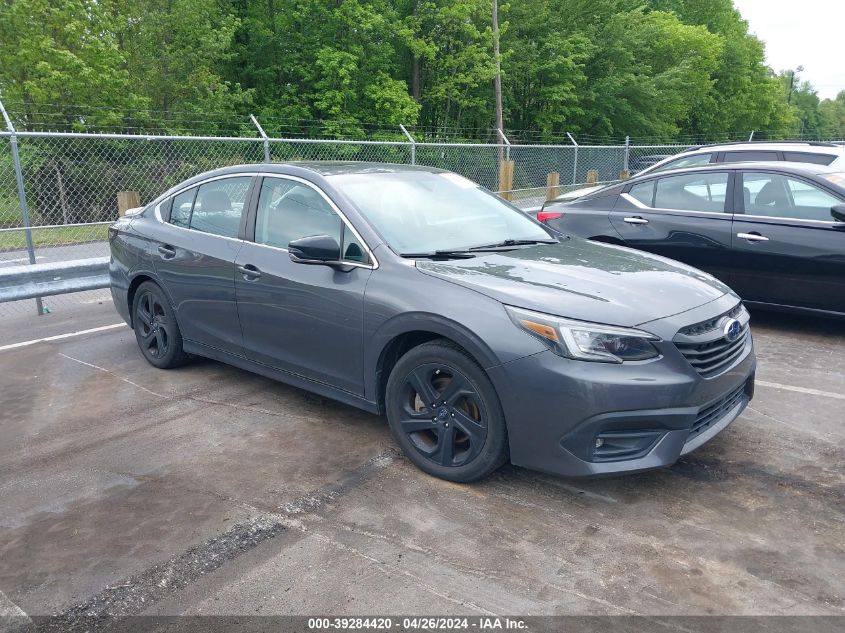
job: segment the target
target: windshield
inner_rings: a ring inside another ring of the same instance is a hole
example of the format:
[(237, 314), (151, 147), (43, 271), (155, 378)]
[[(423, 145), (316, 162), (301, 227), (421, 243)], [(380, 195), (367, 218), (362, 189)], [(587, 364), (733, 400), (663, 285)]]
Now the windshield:
[(400, 254), (423, 253), (463, 250), (471, 247), (498, 243), (510, 240), (533, 240), (548, 241), (552, 239), (546, 231), (523, 213), (471, 181), (453, 173), (434, 173), (422, 171), (406, 171), (395, 173), (344, 174), (329, 177), (332, 184), (349, 198), (394, 251)]

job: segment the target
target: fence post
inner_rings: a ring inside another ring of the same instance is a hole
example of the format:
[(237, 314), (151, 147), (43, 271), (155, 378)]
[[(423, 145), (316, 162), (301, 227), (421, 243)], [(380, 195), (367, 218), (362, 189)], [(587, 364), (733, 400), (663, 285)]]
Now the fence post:
[(547, 192), (546, 197), (547, 201), (557, 198), (559, 190), (560, 178), (560, 174), (557, 172), (551, 172), (547, 174)]
[(404, 134), (407, 138), (410, 144), (411, 158), (411, 165), (416, 165), (416, 145), (415, 141), (403, 124), (398, 124)]
[(141, 206), (139, 192), (135, 191), (122, 191), (117, 193), (118, 217), (124, 217), (129, 209), (137, 208)]
[(510, 160), (505, 160), (500, 163), (499, 170), (499, 195), (504, 199), (510, 201), (514, 195), (512, 194), (513, 186), (514, 162)]
[[(3, 105), (2, 100), (0, 100), (0, 111), (10, 134), (10, 141), (18, 192), (21, 214), (28, 254), (29, 264), (35, 264), (36, 260), (28, 208), (20, 158), (18, 148), (16, 131)], [(44, 311), (41, 297), (36, 297), (36, 306), (38, 315), (43, 315)]]
[(270, 161), (270, 157), (269, 140), (264, 130), (257, 120), (254, 115), (250, 114), (250, 118), (252, 122), (258, 130), (260, 135), (263, 140), (264, 156), (264, 162), (269, 163)]
[(497, 128), (496, 129), (502, 140), (505, 144), (505, 160), (510, 162), (510, 147), (511, 145), (508, 139), (501, 129)]
[(623, 172), (630, 173), (629, 167), (630, 145), (630, 136), (626, 136), (625, 140), (624, 161)]
[(566, 134), (574, 146), (574, 154), (573, 175), (572, 184), (577, 184), (578, 161), (579, 146), (572, 135), (567, 131)]

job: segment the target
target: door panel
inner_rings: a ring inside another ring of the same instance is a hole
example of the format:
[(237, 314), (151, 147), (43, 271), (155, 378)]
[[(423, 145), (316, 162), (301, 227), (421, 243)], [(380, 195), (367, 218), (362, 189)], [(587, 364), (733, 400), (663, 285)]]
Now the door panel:
[[(363, 396), (363, 312), (364, 290), (372, 270), (368, 267), (369, 257), (326, 199), (312, 187), (292, 179), (263, 178), (254, 221), (256, 243), (246, 242), (236, 261), (236, 293), (246, 355), (253, 360), (358, 394)], [(293, 263), (285, 246), (295, 238), (326, 233), (341, 243), (350, 265), (342, 268)]]
[(637, 185), (619, 198), (610, 217), (612, 225), (629, 246), (681, 261), (710, 273), (726, 283), (731, 284), (730, 259), (731, 231), (731, 214), (723, 212), (730, 199), (731, 183), (729, 172), (707, 172), (703, 174), (668, 176)]
[(806, 181), (777, 173), (747, 172), (742, 175), (743, 207), (746, 213), (735, 215), (733, 243), (735, 275), (734, 288), (745, 300), (845, 312), (845, 231), (835, 226), (828, 209), (839, 201), (834, 195)]
[(242, 339), (235, 298), (234, 276), (234, 262), (243, 242), (237, 238), (239, 224), (252, 180), (252, 176), (240, 176), (210, 181), (175, 197), (171, 209), (170, 218), (171, 224), (159, 224), (155, 231), (152, 254), (157, 272), (173, 302), (180, 328), (185, 339), (236, 354), (242, 354)]

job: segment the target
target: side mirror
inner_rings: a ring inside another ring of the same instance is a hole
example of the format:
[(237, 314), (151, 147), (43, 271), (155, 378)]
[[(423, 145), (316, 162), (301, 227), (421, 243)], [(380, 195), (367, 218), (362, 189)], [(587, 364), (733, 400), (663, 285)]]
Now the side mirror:
[(845, 204), (834, 205), (831, 209), (831, 216), (838, 222), (845, 223)]
[(327, 235), (315, 235), (301, 238), (290, 242), (288, 248), (291, 260), (297, 263), (310, 264), (321, 264), (325, 265), (340, 264), (340, 247), (337, 241), (333, 238)]

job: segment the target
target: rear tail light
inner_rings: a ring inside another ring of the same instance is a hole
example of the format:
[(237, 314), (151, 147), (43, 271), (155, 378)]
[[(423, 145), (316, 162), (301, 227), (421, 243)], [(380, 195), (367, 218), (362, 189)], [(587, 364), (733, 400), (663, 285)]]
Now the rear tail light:
[(547, 220), (557, 219), (565, 215), (561, 212), (541, 211), (537, 213), (537, 220), (542, 223), (549, 221)]

